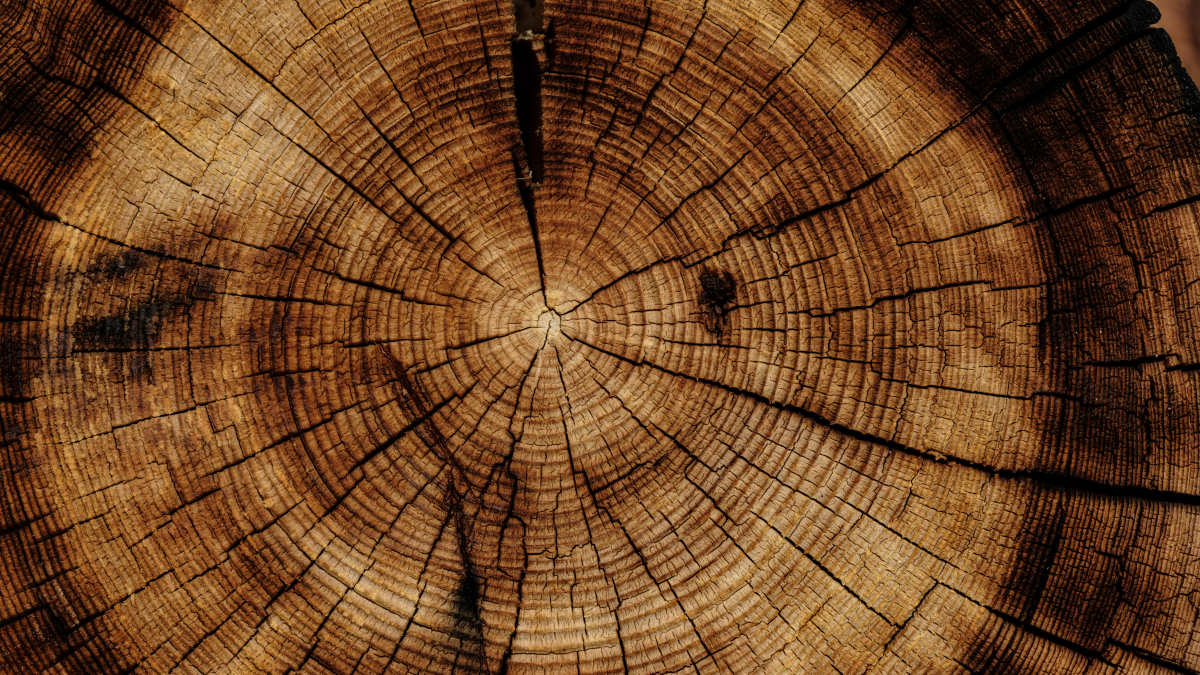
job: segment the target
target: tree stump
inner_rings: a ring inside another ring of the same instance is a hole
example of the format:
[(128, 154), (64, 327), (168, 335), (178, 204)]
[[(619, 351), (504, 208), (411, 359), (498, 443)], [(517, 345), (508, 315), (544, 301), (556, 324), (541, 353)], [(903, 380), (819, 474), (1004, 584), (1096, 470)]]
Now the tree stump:
[(906, 672), (1194, 672), (1200, 665), (1200, 104), (1148, 2), (927, 0), (586, 1), (52, 0), (0, 5), (0, 420), (0, 670), (7, 672)]

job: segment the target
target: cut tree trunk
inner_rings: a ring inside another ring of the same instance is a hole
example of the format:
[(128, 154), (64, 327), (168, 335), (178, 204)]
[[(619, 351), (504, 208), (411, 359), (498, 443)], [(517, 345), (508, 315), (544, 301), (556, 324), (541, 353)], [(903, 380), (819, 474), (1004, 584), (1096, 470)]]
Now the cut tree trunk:
[(1200, 659), (1200, 99), (1146, 2), (1004, 0), (517, 1), (50, 0), (0, 3), (0, 664), (4, 672), (727, 672), (1195, 672)]

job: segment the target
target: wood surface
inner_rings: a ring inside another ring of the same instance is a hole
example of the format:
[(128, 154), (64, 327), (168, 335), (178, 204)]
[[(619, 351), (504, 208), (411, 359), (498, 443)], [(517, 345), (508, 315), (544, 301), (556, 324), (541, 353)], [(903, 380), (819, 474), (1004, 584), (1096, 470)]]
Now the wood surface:
[(0, 29), (0, 671), (9, 673), (760, 672), (1176, 673), (1200, 670), (1200, 102), (1150, 4), (1093, 0), (636, 0), (166, 0), (1, 0)]

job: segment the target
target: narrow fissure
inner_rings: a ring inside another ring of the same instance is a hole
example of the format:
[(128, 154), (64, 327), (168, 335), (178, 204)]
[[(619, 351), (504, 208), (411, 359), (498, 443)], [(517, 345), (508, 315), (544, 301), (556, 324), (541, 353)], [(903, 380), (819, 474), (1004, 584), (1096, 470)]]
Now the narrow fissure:
[(514, 158), (518, 190), (527, 216), (537, 264), (543, 301), (548, 307), (548, 300), (546, 294), (545, 271), (538, 227), (535, 197), (533, 190), (534, 186), (529, 173), (522, 168), (520, 160)]
[(483, 634), (484, 624), (480, 611), (482, 588), (470, 554), (470, 545), (461, 503), (461, 496), (455, 488), (447, 493), (447, 499), (452, 505), (457, 537), (458, 550), (463, 567), (463, 574), (453, 596), (453, 609), (455, 620), (455, 632), (464, 644), (475, 646), (475, 655), (481, 663), (486, 662), (485, 639)]
[(545, 272), (538, 230), (534, 187), (542, 183), (544, 176), (543, 142), (542, 137), (541, 62), (545, 55), (547, 38), (543, 28), (543, 0), (514, 0), (515, 31), (511, 43), (515, 109), (520, 139), (520, 150), (514, 152), (514, 170), (520, 196), (528, 218), (536, 256), (543, 298), (546, 302)]
[(452, 519), (457, 533), (457, 547), (463, 569), (463, 574), (453, 596), (454, 602), (455, 631), (465, 643), (477, 645), (479, 658), (484, 659), (483, 619), (479, 611), (483, 588), (471, 552), (471, 529), (462, 504), (463, 498), (460, 486), (468, 487), (464, 468), (449, 446), (448, 441), (431, 417), (445, 403), (432, 405), (426, 392), (411, 378), (407, 370), (380, 344), (380, 351), (393, 367), (396, 379), (406, 395), (403, 406), (414, 416), (413, 429), (423, 426), (427, 435), (426, 442), (439, 456), (450, 471), (443, 504), (448, 517)]
[(516, 111), (524, 157), (524, 167), (526, 175), (517, 177), (537, 184), (543, 181), (544, 169), (541, 129), (542, 106), (541, 101), (541, 66), (539, 60), (540, 53), (544, 53), (543, 33), (526, 30), (514, 36), (511, 47), (513, 63), (513, 81)]

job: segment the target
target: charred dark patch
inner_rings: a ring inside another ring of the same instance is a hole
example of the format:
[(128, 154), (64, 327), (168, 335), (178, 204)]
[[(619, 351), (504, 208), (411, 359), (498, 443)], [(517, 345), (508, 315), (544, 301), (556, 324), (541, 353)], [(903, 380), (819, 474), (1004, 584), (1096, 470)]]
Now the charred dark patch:
[(699, 275), (700, 291), (699, 303), (703, 312), (705, 328), (714, 335), (721, 335), (724, 328), (724, 323), (731, 304), (736, 296), (736, 282), (732, 274), (726, 271), (706, 270)]
[(137, 251), (128, 250), (120, 254), (102, 258), (88, 267), (87, 273), (92, 276), (96, 276), (108, 280), (115, 280), (141, 268), (145, 263), (145, 256)]
[(179, 261), (156, 257), (152, 252), (119, 249), (97, 257), (80, 275), (68, 274), (61, 278), (55, 292), (76, 294), (80, 315), (68, 329), (62, 348), (74, 353), (110, 352), (127, 361), (119, 368), (133, 376), (149, 374), (146, 351), (156, 347), (171, 324), (186, 316), (197, 303), (212, 300), (219, 280), (218, 273)]
[(158, 335), (164, 318), (173, 308), (173, 303), (161, 301), (151, 301), (137, 306), (122, 314), (82, 320), (72, 327), (72, 334), (77, 350), (126, 350), (140, 348), (148, 348)]
[(705, 271), (700, 275), (700, 280), (702, 292), (700, 301), (707, 307), (722, 310), (731, 303), (735, 296), (736, 285), (731, 273), (723, 271)]
[(483, 624), (480, 612), (481, 589), (478, 579), (472, 573), (465, 573), (461, 578), (454, 594), (454, 614), (456, 622), (456, 627), (467, 641), (482, 641), (482, 630)]
[(147, 378), (153, 375), (149, 350), (157, 342), (165, 323), (175, 315), (187, 311), (191, 303), (183, 299), (171, 300), (153, 300), (137, 304), (127, 311), (112, 315), (82, 319), (72, 326), (73, 352), (78, 353), (94, 352), (110, 353), (117, 361), (115, 366), (129, 378)]
[(484, 624), (480, 614), (479, 606), (481, 598), (481, 591), (478, 579), (467, 570), (460, 579), (453, 596), (453, 610), (454, 624), (452, 636), (459, 643), (456, 650), (454, 671), (463, 670), (469, 672), (478, 672), (486, 669), (485, 643), (483, 633)]
[[(158, 346), (172, 322), (180, 322), (198, 302), (210, 300), (215, 292), (216, 277), (209, 271), (197, 272), (175, 262), (155, 262), (151, 267), (147, 255), (131, 252), (99, 260), (81, 289), (81, 304), (86, 314), (70, 326), (64, 348), (75, 354), (95, 352), (112, 354), (114, 368), (132, 378), (151, 376), (150, 351)], [(128, 298), (124, 304), (112, 309), (112, 298)]]

